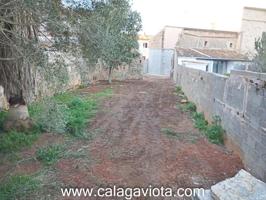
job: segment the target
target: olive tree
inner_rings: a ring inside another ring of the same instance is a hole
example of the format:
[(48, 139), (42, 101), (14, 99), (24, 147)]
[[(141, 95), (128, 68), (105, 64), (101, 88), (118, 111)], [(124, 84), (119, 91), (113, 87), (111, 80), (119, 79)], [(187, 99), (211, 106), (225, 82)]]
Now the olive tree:
[(109, 83), (111, 83), (111, 76), (112, 70), (120, 65), (132, 63), (130, 62), (138, 56), (137, 47), (138, 49), (137, 35), (141, 28), (141, 19), (139, 13), (132, 11), (130, 3), (128, 0), (101, 0), (97, 1), (93, 1), (90, 8), (86, 14), (82, 16), (79, 26), (80, 33), (78, 34), (81, 46), (85, 56), (89, 58), (93, 62), (101, 62), (108, 70)]

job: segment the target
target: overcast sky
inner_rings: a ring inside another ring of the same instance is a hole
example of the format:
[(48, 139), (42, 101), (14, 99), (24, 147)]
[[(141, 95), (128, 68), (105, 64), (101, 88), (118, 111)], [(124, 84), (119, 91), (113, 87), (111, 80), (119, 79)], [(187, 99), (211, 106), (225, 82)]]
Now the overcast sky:
[(205, 28), (212, 29), (217, 29), (235, 31), (239, 31), (240, 29), (242, 13), (243, 7), (245, 6), (266, 8), (266, 0), (133, 0), (133, 8), (141, 13), (143, 24), (143, 31), (147, 34), (155, 34), (161, 30), (165, 25), (169, 25), (185, 27)]

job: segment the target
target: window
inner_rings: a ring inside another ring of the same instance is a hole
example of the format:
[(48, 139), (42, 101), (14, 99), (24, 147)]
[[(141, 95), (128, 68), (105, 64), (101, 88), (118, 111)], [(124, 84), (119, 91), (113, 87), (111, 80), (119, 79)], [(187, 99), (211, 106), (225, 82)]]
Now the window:
[(146, 48), (148, 48), (148, 43), (143, 43), (143, 47)]
[(206, 47), (208, 43), (208, 41), (205, 41), (204, 43), (204, 47)]

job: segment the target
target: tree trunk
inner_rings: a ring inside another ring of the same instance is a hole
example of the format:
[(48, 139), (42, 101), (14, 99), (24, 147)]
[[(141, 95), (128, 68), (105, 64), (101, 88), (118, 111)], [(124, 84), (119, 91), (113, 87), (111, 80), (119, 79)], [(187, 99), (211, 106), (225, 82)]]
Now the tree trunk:
[(110, 85), (112, 82), (112, 67), (109, 67), (108, 77), (108, 81)]

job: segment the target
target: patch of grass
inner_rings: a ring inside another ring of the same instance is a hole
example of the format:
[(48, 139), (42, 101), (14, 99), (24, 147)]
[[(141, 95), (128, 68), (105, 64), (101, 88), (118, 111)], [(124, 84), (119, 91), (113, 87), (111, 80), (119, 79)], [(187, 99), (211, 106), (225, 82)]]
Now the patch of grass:
[(39, 185), (40, 183), (32, 177), (30, 176), (11, 176), (7, 181), (0, 183), (0, 199), (3, 200), (25, 199), (28, 199), (31, 195), (32, 192), (36, 191), (39, 187)]
[(194, 121), (194, 126), (201, 131), (205, 131), (207, 129), (208, 123), (205, 119), (204, 115), (205, 114), (201, 113), (194, 112), (192, 116)]
[(11, 131), (0, 136), (0, 152), (1, 152), (5, 153), (18, 151), (23, 148), (29, 146), (31, 146), (34, 141), (37, 140), (39, 133), (40, 133), (38, 128), (35, 129), (27, 132), (23, 132)]
[(42, 148), (38, 149), (36, 153), (36, 155), (37, 159), (41, 161), (43, 164), (47, 165), (51, 165), (55, 163), (60, 157), (63, 151), (63, 150), (62, 146), (58, 145), (49, 145), (49, 146)]
[(167, 135), (170, 136), (174, 137), (178, 137), (179, 138), (180, 137), (179, 133), (178, 133), (173, 130), (169, 128), (162, 128), (161, 131), (162, 132)]
[(96, 113), (98, 109), (98, 105), (101, 98), (108, 96), (112, 94), (112, 89), (107, 89), (103, 91), (94, 94), (86, 95), (82, 95), (74, 93), (68, 92), (60, 94), (50, 98), (45, 101), (39, 102), (34, 104), (30, 106), (29, 111), (31, 116), (42, 129), (49, 132), (64, 133), (69, 133), (74, 136), (83, 138), (87, 137), (85, 131), (86, 128), (90, 120)]
[(182, 106), (182, 110), (186, 112), (188, 112), (188, 111), (193, 113), (196, 112), (197, 108), (195, 104), (191, 102), (189, 102), (187, 103)]
[(3, 130), (3, 123), (7, 115), (7, 112), (5, 111), (0, 111), (0, 134)]
[(177, 94), (182, 93), (183, 93), (182, 90), (181, 86), (176, 86), (176, 92)]
[(70, 133), (75, 136), (82, 136), (84, 133), (85, 128), (86, 128), (90, 118), (92, 118), (96, 113), (98, 107), (97, 106), (97, 101), (94, 99), (84, 99), (77, 97), (76, 97), (72, 99), (72, 100), (68, 105), (69, 110), (68, 111), (69, 116), (69, 120), (67, 124), (67, 128)]

